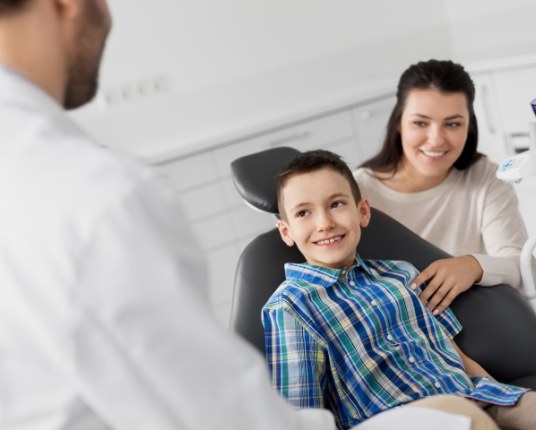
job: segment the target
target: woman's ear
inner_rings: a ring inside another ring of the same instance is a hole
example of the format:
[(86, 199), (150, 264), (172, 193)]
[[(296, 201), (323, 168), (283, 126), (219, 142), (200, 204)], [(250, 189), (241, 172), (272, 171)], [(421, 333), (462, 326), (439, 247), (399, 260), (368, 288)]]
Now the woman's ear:
[(370, 221), (371, 215), (370, 205), (367, 199), (363, 198), (362, 198), (360, 202), (358, 204), (358, 208), (360, 215), (360, 226), (363, 228), (367, 227)]
[(278, 220), (276, 225), (279, 231), (281, 237), (285, 244), (290, 247), (294, 245), (295, 243), (291, 236), (289, 227), (287, 223), (283, 220)]

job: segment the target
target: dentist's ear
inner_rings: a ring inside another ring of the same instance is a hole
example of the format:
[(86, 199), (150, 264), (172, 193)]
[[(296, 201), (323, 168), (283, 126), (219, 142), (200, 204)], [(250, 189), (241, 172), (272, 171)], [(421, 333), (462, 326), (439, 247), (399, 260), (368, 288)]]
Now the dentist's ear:
[(371, 215), (370, 205), (367, 199), (363, 198), (362, 198), (360, 202), (358, 203), (358, 207), (360, 215), (360, 226), (363, 228), (367, 227), (370, 221)]
[(281, 220), (278, 220), (276, 224), (279, 231), (281, 237), (287, 246), (292, 247), (295, 243), (290, 234), (289, 228), (287, 223), (284, 221), (280, 219)]

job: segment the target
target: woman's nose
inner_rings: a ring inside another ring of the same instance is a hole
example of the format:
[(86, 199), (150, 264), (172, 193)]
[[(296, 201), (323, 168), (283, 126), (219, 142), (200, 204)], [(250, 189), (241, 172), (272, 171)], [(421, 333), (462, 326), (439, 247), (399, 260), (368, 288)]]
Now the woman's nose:
[(428, 136), (428, 142), (433, 145), (438, 145), (442, 144), (444, 140), (444, 136), (442, 127), (438, 125), (433, 125), (429, 127)]

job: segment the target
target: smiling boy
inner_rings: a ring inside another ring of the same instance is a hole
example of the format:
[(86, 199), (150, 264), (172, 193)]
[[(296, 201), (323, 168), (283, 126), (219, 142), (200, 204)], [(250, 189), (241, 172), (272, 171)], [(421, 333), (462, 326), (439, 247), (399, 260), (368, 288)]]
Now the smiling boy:
[(454, 394), (477, 401), (500, 426), (516, 422), (517, 428), (536, 429), (536, 418), (532, 412), (536, 406), (536, 393), (494, 381), (480, 365), (463, 354), (452, 339), (461, 331), (461, 326), (450, 309), (435, 317), (418, 298), (419, 291), (412, 291), (409, 285), (419, 272), (410, 264), (405, 262), (361, 259), (355, 252), (361, 236), (361, 229), (367, 226), (371, 216), (369, 202), (361, 197), (359, 188), (349, 168), (335, 153), (319, 150), (301, 154), (289, 163), (278, 178), (279, 231), (284, 242), (289, 246), (296, 245), (308, 263), (285, 265), (286, 280), (275, 292), (264, 307), (262, 316), (265, 329), (266, 352), (274, 387), (295, 406), (329, 408), (334, 414), (339, 428), (349, 428), (384, 410), (433, 395)]

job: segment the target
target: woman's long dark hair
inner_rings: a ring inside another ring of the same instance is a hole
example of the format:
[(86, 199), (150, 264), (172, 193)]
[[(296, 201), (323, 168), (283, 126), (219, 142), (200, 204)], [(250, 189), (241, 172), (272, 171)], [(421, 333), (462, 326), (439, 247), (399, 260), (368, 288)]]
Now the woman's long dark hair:
[(475, 87), (471, 78), (462, 66), (449, 60), (443, 61), (432, 59), (425, 62), (419, 62), (409, 67), (401, 76), (397, 87), (396, 104), (392, 111), (386, 127), (386, 135), (381, 149), (376, 155), (362, 163), (360, 167), (367, 167), (374, 171), (395, 173), (403, 155), (403, 151), (399, 127), (406, 100), (410, 91), (416, 89), (422, 89), (435, 88), (443, 93), (462, 93), (466, 96), (469, 115), (469, 126), (467, 139), (463, 150), (459, 157), (454, 164), (455, 169), (463, 170), (469, 167), (483, 155), (477, 152), (478, 136), (478, 127), (473, 105), (475, 97)]

